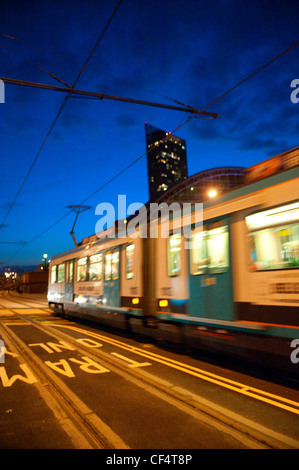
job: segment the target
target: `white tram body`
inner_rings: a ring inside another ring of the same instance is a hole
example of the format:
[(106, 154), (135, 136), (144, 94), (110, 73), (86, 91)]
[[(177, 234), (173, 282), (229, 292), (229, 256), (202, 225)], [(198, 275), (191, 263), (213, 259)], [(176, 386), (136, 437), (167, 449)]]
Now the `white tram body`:
[[(290, 360), (293, 339), (299, 338), (299, 147), (253, 168), (244, 186), (203, 203), (198, 212), (193, 212), (193, 220), (202, 221), (188, 232), (189, 219), (181, 212), (168, 219), (160, 217), (158, 235), (151, 237), (150, 226), (147, 231), (147, 238), (142, 238), (138, 230), (124, 238), (90, 237), (76, 248), (52, 258), (50, 265), (48, 298), (50, 307), (57, 312), (89, 318), (150, 335), (162, 336), (200, 348), (231, 355), (298, 373), (299, 365)], [(165, 232), (166, 223), (169, 227), (168, 237), (162, 236)]]

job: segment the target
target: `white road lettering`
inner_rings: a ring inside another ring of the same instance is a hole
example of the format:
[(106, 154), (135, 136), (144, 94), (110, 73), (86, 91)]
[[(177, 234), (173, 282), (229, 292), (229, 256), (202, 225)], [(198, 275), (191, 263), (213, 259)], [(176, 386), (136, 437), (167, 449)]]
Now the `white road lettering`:
[[(71, 358), (68, 360), (74, 363), (79, 364), (79, 368), (85, 372), (94, 374), (99, 373), (105, 373), (110, 371), (91, 359), (83, 355), (80, 360), (73, 358)], [(45, 361), (45, 364), (54, 370), (54, 371), (71, 378), (76, 376), (67, 360), (63, 359), (57, 362)]]
[(91, 339), (87, 338), (79, 338), (81, 339), (76, 339), (77, 342), (85, 346), (90, 347), (102, 347), (103, 345), (103, 344)]
[(33, 344), (29, 344), (29, 347), (36, 347), (36, 346), (40, 347), (50, 354), (53, 353), (52, 349), (45, 344), (43, 343), (35, 343)]
[(84, 372), (91, 373), (102, 373), (109, 372), (109, 370), (99, 364), (91, 359), (85, 356), (81, 358), (85, 361), (83, 362), (77, 359), (72, 358), (69, 360), (75, 363), (81, 364), (80, 367)]
[(2, 382), (3, 387), (10, 387), (18, 380), (22, 381), (29, 384), (32, 384), (37, 382), (37, 380), (26, 364), (20, 364), (20, 368), (24, 371), (25, 376), (19, 374), (13, 375), (9, 380), (5, 367), (0, 367), (0, 378)]
[(113, 352), (111, 354), (129, 363), (128, 367), (134, 368), (148, 366), (148, 365), (152, 365), (151, 363), (147, 362), (140, 363), (136, 361), (130, 359), (117, 353)]
[(52, 348), (55, 352), (62, 352), (62, 349), (71, 350), (69, 351), (73, 351), (76, 349), (68, 343), (64, 341), (60, 340), (62, 341), (59, 341), (59, 344), (50, 342), (47, 343), (48, 346)]
[(35, 343), (29, 344), (30, 347), (34, 347), (38, 346), (40, 347), (50, 354), (54, 353), (55, 352), (62, 352), (62, 349), (66, 349), (74, 352), (75, 348), (66, 342), (61, 340), (58, 345), (58, 343), (46, 342), (48, 343)]
[(16, 353), (10, 352), (5, 346), (2, 348), (0, 348), (0, 356), (1, 358), (3, 353), (5, 356), (9, 356), (8, 355), (15, 358), (16, 357), (20, 356)]
[(59, 361), (54, 363), (50, 361), (45, 361), (46, 366), (47, 365), (55, 371), (65, 376), (70, 377), (75, 377), (75, 375), (67, 361), (63, 359), (62, 359)]
[(16, 353), (14, 353), (7, 350), (7, 349), (4, 345), (3, 341), (0, 340), (0, 363), (5, 363), (5, 357), (7, 356), (16, 357), (20, 356)]

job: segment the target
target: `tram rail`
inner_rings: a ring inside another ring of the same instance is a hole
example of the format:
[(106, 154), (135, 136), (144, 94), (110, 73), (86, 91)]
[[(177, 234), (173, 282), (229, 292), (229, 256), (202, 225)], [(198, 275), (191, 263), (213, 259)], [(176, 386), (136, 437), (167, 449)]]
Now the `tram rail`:
[[(76, 448), (93, 449), (125, 449), (129, 447), (96, 415), (48, 368), (43, 363), (17, 335), (0, 319), (0, 332), (5, 344), (9, 345), (12, 350), (16, 350), (25, 360), (33, 371), (42, 387), (47, 387), (47, 391), (42, 393), (44, 399), (49, 403), (52, 410), (73, 442)], [(15, 317), (24, 321), (31, 323), (50, 334), (49, 328), (42, 328), (33, 320), (12, 311)], [(53, 335), (57, 341), (59, 335)], [(50, 392), (51, 398), (47, 396)]]
[[(12, 313), (11, 325), (18, 321), (33, 325), (41, 331), (51, 336), (57, 341), (63, 341), (72, 345), (79, 353), (89, 357), (95, 361), (100, 361), (102, 365), (107, 367), (111, 370), (137, 385), (148, 390), (171, 403), (175, 406), (196, 417), (202, 421), (215, 426), (228, 434), (232, 435), (252, 448), (299, 448), (299, 442), (260, 426), (255, 426), (248, 420), (239, 421), (239, 417), (233, 413), (227, 413), (221, 407), (212, 405), (191, 392), (152, 375), (143, 369), (128, 368), (122, 359), (121, 355), (116, 354), (112, 355), (104, 351), (97, 349), (91, 353), (91, 348), (78, 343), (70, 334), (58, 330), (58, 324), (41, 322), (22, 313), (16, 312), (17, 309), (4, 307)], [(118, 436), (66, 386), (64, 382), (54, 374), (12, 330), (9, 322), (0, 321), (0, 328), (4, 338), (8, 340), (26, 359), (42, 383), (48, 383), (57, 403), (65, 412), (74, 424), (74, 428), (81, 434), (84, 445), (93, 448), (128, 448), (125, 442)], [(299, 404), (281, 398), (284, 407), (290, 407), (294, 413), (299, 414)], [(143, 356), (148, 360), (155, 360), (155, 354), (147, 351)], [(172, 360), (164, 358), (164, 362), (171, 367)], [(133, 351), (138, 349), (127, 345), (127, 351)], [(216, 379), (210, 374), (206, 373), (206, 378)], [(24, 306), (24, 301), (18, 299), (17, 303)], [(189, 372), (196, 373), (189, 367)], [(230, 385), (228, 378), (225, 383)], [(253, 393), (247, 389), (246, 393)]]

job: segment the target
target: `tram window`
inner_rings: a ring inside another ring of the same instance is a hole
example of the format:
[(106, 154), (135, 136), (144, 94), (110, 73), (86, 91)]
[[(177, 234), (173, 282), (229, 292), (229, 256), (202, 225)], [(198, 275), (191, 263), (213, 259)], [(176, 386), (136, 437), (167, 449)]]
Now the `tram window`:
[(203, 274), (207, 272), (208, 265), (207, 248), (206, 244), (207, 234), (206, 230), (193, 234), (191, 240), (190, 260), (190, 264), (191, 274), (196, 275)]
[(126, 246), (126, 279), (132, 279), (134, 275), (134, 263), (135, 249), (135, 245), (133, 244), (129, 244), (131, 245)]
[(82, 282), (87, 280), (87, 257), (83, 258), (82, 258), (77, 261), (77, 282)]
[(112, 262), (111, 264), (112, 259), (112, 255), (111, 251), (107, 251), (105, 255), (105, 279), (106, 281), (110, 281), (112, 277)]
[(288, 205), (254, 214), (246, 217), (246, 221), (249, 232), (248, 236), (249, 250), (249, 264), (251, 269), (256, 271), (260, 270), (289, 269), (299, 267), (299, 203), (289, 204)]
[(56, 283), (57, 281), (57, 267), (56, 265), (51, 267), (51, 273), (50, 280), (51, 284)]
[(190, 256), (190, 269), (192, 275), (200, 275), (208, 272), (212, 274), (222, 273), (227, 271), (229, 267), (229, 239), (228, 226), (217, 222), (217, 223), (208, 230), (204, 230), (193, 235)]
[(208, 268), (210, 273), (218, 273), (225, 272), (229, 267), (229, 241), (228, 226), (220, 226), (222, 227), (215, 228), (208, 231), (207, 244), (208, 248), (209, 264)]
[(100, 254), (96, 255), (90, 256), (89, 275), (89, 280), (92, 281), (100, 281), (102, 276), (102, 254)]
[(72, 283), (73, 281), (73, 269), (74, 265), (73, 261), (68, 261), (66, 264), (66, 282), (68, 283)]
[(169, 237), (168, 242), (168, 275), (171, 277), (179, 275), (179, 274), (181, 270), (181, 236), (178, 234), (174, 234)]
[(58, 265), (58, 283), (61, 283), (65, 281), (65, 264), (62, 264)]
[(112, 253), (112, 278), (113, 280), (117, 280), (119, 276), (119, 251), (117, 250)]
[(68, 282), (73, 282), (74, 267), (74, 263), (72, 260), (69, 264), (68, 277)]

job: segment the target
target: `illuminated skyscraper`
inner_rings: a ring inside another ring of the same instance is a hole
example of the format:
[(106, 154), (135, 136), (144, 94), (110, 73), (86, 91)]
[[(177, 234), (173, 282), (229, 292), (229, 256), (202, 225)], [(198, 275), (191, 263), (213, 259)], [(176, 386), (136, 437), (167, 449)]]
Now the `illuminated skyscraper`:
[(186, 141), (162, 130), (156, 128), (145, 123), (146, 144), (149, 193), (150, 200), (154, 200), (163, 193), (188, 177), (187, 166)]

